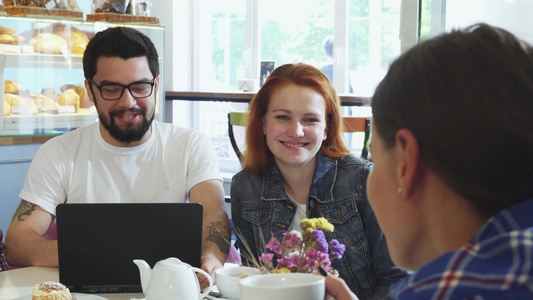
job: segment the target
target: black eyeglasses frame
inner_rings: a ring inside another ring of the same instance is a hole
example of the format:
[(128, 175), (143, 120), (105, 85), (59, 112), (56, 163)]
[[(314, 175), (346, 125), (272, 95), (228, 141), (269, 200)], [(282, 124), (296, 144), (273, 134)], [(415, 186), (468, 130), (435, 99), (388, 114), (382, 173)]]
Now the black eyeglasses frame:
[[(96, 86), (100, 93), (101, 98), (108, 101), (112, 101), (120, 99), (124, 95), (124, 91), (127, 89), (132, 97), (136, 98), (137, 99), (142, 99), (150, 97), (153, 93), (156, 77), (151, 81), (137, 81), (132, 83), (128, 85), (124, 85), (116, 83), (114, 83), (99, 85), (92, 80), (93, 79), (85, 78), (88, 80), (90, 84)], [(118, 86), (122, 87), (122, 90), (119, 97), (114, 99), (109, 99), (104, 97), (102, 93), (102, 88), (106, 87), (104, 86)], [(131, 90), (131, 86), (135, 85), (138, 84), (150, 84), (151, 86), (150, 94), (146, 96), (140, 97), (134, 96), (132, 91)]]

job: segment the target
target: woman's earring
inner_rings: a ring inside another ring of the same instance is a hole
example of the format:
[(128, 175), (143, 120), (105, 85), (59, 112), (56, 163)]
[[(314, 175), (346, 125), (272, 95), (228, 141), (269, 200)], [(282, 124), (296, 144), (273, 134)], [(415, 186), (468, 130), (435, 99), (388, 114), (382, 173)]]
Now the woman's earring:
[(397, 194), (400, 195), (403, 191), (403, 190), (400, 186), (397, 190)]

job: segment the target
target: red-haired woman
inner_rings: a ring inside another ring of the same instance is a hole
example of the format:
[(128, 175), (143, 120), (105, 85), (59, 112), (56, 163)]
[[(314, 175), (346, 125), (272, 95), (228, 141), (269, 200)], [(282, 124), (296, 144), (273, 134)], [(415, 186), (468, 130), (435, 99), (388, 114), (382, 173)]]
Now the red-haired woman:
[(361, 299), (387, 299), (389, 285), (405, 276), (405, 272), (395, 267), (390, 259), (384, 237), (366, 197), (366, 182), (371, 166), (370, 162), (351, 155), (342, 138), (343, 128), (339, 99), (332, 84), (325, 74), (316, 68), (305, 64), (287, 64), (279, 67), (271, 73), (260, 90), (250, 103), (246, 137), (247, 147), (244, 160), (243, 170), (233, 177), (231, 192), (232, 218), (238, 237), (237, 245), (245, 262), (250, 255), (257, 259), (272, 236), (283, 241), (283, 233), (299, 229), (300, 220), (304, 218), (324, 217), (335, 226), (334, 231), (325, 233), (327, 240), (336, 239), (347, 247), (342, 258), (332, 260), (332, 266), (346, 282), (352, 291)]

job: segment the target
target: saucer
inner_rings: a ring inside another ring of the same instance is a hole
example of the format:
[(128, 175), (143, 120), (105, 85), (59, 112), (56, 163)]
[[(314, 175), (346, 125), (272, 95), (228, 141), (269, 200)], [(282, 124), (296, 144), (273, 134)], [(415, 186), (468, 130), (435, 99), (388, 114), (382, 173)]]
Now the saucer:
[[(100, 296), (88, 294), (78, 293), (71, 293), (72, 297), (72, 300), (106, 300), (108, 299)], [(24, 296), (13, 299), (11, 300), (30, 300), (32, 299), (32, 295), (28, 295), (30, 296)]]

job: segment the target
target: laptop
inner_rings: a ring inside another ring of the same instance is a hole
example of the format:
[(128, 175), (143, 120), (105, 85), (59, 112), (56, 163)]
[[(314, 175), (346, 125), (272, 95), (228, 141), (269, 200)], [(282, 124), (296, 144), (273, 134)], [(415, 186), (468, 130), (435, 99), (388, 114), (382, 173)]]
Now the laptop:
[(196, 203), (155, 203), (137, 204), (100, 203), (96, 204), (59, 204), (56, 209), (59, 264), (59, 280), (73, 292), (94, 293), (121, 293), (142, 292), (138, 267), (133, 263), (133, 259), (143, 259), (153, 268), (156, 262), (169, 257), (175, 257), (195, 267), (200, 267), (201, 257), (203, 207)]

